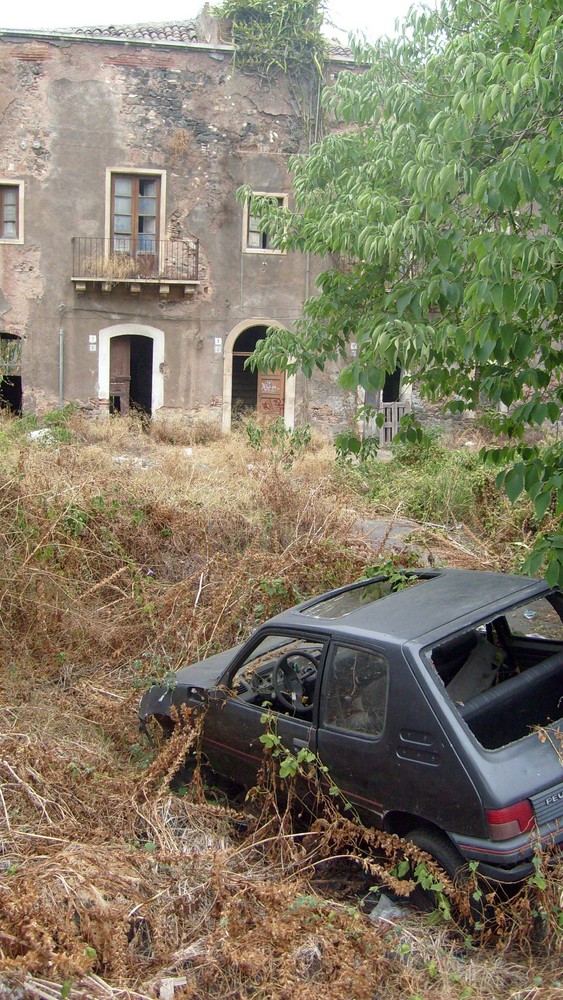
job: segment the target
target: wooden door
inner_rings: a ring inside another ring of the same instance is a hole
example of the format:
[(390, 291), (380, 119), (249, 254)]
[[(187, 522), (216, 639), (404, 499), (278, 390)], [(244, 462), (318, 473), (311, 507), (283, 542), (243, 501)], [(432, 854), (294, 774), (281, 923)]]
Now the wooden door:
[(130, 408), (131, 360), (131, 338), (127, 336), (121, 336), (110, 339), (110, 399), (114, 413), (118, 412), (122, 415), (128, 415)]
[(383, 414), (384, 421), (380, 431), (380, 444), (383, 446), (390, 445), (398, 431), (401, 417), (408, 411), (409, 407), (407, 403), (395, 402), (383, 402), (381, 405), (381, 411)]
[(279, 416), (283, 417), (284, 413), (285, 379), (285, 372), (276, 371), (266, 373), (258, 371), (257, 413), (269, 415), (274, 419)]
[(149, 177), (113, 174), (112, 179), (112, 203), (113, 207), (112, 244), (112, 253), (123, 256), (122, 263), (130, 264), (132, 271), (131, 275), (143, 278), (154, 277), (158, 274), (158, 256), (159, 238), (158, 221), (160, 206), (160, 178), (153, 176)]

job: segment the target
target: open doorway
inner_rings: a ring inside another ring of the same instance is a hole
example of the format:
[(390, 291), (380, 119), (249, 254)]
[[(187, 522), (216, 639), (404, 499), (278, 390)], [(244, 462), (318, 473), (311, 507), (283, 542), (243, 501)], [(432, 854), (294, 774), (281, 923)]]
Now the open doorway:
[(270, 413), (273, 417), (282, 416), (287, 427), (293, 428), (295, 424), (296, 384), (296, 375), (287, 375), (283, 372), (262, 373), (243, 368), (246, 360), (253, 352), (259, 340), (265, 339), (269, 328), (283, 328), (279, 322), (268, 317), (260, 316), (240, 322), (227, 334), (224, 345), (222, 427), (223, 433), (230, 433), (233, 417), (244, 411)]
[(391, 444), (399, 429), (401, 419), (410, 409), (409, 402), (404, 398), (401, 385), (402, 377), (402, 370), (398, 368), (387, 374), (381, 396), (380, 412), (383, 416), (383, 422), (379, 432), (380, 436), (380, 444), (385, 447)]
[(20, 416), (22, 412), (22, 388), (21, 365), (21, 339), (16, 335), (5, 333), (0, 333), (0, 409), (8, 410), (14, 414)]
[(384, 386), (382, 392), (382, 403), (398, 402), (400, 398), (401, 378), (402, 373), (400, 368), (396, 368), (393, 372), (386, 374)]
[(161, 329), (138, 323), (122, 323), (98, 330), (98, 398), (104, 407), (108, 406), (108, 412), (123, 413), (133, 406), (152, 417), (163, 406), (164, 398), (165, 336)]
[(231, 406), (234, 414), (250, 410), (276, 417), (284, 415), (285, 386), (285, 373), (281, 372), (263, 373), (245, 366), (246, 361), (253, 352), (259, 340), (265, 339), (268, 327), (257, 325), (248, 328), (239, 334), (233, 346), (232, 355), (232, 385)]
[(110, 345), (110, 413), (127, 415), (131, 410), (152, 416), (153, 338), (139, 335), (125, 335), (111, 338)]

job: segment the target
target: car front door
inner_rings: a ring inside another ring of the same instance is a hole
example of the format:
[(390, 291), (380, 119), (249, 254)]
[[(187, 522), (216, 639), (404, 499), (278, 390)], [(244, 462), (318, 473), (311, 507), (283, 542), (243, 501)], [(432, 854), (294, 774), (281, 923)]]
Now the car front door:
[[(266, 630), (259, 633), (250, 647), (246, 646), (227, 672), (220, 687), (210, 700), (204, 724), (203, 750), (213, 769), (244, 787), (252, 787), (256, 782), (258, 772), (264, 760), (264, 742), (260, 739), (268, 732), (277, 735), (286, 749), (294, 755), (302, 748), (315, 749), (318, 680), (327, 644), (326, 637), (288, 631)], [(280, 695), (285, 696), (286, 703), (280, 702)]]

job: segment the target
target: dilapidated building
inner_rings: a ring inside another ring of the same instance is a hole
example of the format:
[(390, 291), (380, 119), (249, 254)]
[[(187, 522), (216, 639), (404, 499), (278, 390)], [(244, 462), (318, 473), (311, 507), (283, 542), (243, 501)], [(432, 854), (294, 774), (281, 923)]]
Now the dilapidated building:
[(288, 156), (306, 151), (318, 124), (316, 83), (297, 96), (287, 80), (272, 84), (237, 68), (233, 43), (221, 36), (221, 24), (205, 10), (196, 20), (182, 23), (52, 31), (0, 31), (0, 365), (2, 402), (15, 410), (40, 412), (74, 401), (100, 412), (127, 412), (132, 406), (154, 416), (199, 416), (217, 421), (227, 431), (237, 409), (249, 408), (283, 415), (289, 425), (306, 419), (329, 428), (347, 423), (347, 398), (336, 385), (337, 371), (320, 374), (310, 380), (277, 372), (258, 376), (243, 364), (268, 327), (293, 325), (323, 263), (309, 256), (277, 252), (235, 193), (242, 184), (291, 205)]

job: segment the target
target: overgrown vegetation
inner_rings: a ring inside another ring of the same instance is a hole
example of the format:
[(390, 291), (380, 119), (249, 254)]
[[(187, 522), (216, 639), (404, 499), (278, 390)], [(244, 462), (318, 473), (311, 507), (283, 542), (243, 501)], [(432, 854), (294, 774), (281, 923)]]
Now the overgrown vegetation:
[[(359, 904), (377, 878), (372, 855), (349, 821), (319, 828), (316, 844), (291, 829), (285, 810), (261, 794), (251, 813), (203, 799), (197, 782), (173, 795), (167, 784), (199, 736), (189, 717), (168, 743), (151, 747), (136, 731), (138, 690), (184, 664), (243, 640), (266, 617), (304, 597), (361, 576), (378, 558), (404, 562), (406, 557), (371, 548), (354, 527), (357, 517), (375, 515), (375, 503), (366, 493), (366, 468), (335, 467), (333, 450), (318, 440), (296, 456), (289, 472), (264, 449), (253, 451), (243, 434), (216, 442), (201, 426), (182, 428), (127, 420), (88, 421), (69, 411), (46, 422), (54, 435), (30, 440), (28, 421), (1, 420), (0, 487), (1, 593), (0, 660), (0, 997), (27, 998), (226, 998), (264, 1000), (314, 999), (321, 989), (333, 998), (412, 997), (489, 1000), (502, 996), (547, 1000), (561, 996), (558, 959), (550, 941), (527, 933), (538, 922), (531, 908), (555, 921), (560, 874), (538, 872), (538, 884), (500, 928), (496, 940), (509, 954), (467, 945), (445, 924), (432, 929), (411, 913), (403, 922), (370, 923)], [(505, 542), (491, 554), (468, 535), (464, 552), (452, 548), (447, 535), (427, 528), (417, 559), (432, 545), (433, 559), (480, 567), (508, 561)], [(281, 777), (274, 767), (264, 778), (266, 790)], [(373, 462), (370, 489), (384, 469)]]
[(214, 9), (214, 13), (231, 24), (233, 42), (236, 46), (236, 63), (243, 69), (270, 79), (280, 73), (298, 80), (310, 76), (312, 70), (320, 78), (323, 74), (323, 63), (326, 50), (326, 42), (321, 32), (323, 20), (323, 4), (315, 0), (225, 0)]
[(322, 116), (321, 99), (327, 44), (321, 30), (323, 22), (323, 4), (316, 0), (224, 0), (214, 10), (214, 14), (229, 23), (235, 47), (235, 66), (262, 79), (266, 86), (276, 86), (276, 81), (282, 76), (291, 96), (293, 107), (298, 108), (302, 127), (309, 145), (319, 137)]
[[(365, 480), (370, 498), (379, 510), (386, 509), (421, 522), (431, 522), (451, 528), (461, 524), (497, 546), (521, 544), (523, 549), (533, 545), (539, 526), (532, 504), (521, 499), (514, 508), (496, 488), (495, 472), (481, 462), (475, 451), (447, 448), (437, 440), (429, 448), (422, 450), (399, 445), (394, 449), (395, 457), (390, 463), (377, 463), (377, 474), (370, 475), (369, 469), (365, 471)], [(515, 563), (518, 555), (515, 551)]]
[(245, 429), (249, 444), (257, 452), (266, 452), (274, 467), (280, 466), (285, 469), (291, 468), (295, 459), (304, 454), (311, 442), (311, 430), (307, 424), (293, 428), (286, 427), (283, 417), (279, 417), (274, 421), (268, 421), (261, 423), (254, 417), (250, 417), (246, 422)]

